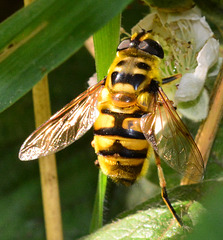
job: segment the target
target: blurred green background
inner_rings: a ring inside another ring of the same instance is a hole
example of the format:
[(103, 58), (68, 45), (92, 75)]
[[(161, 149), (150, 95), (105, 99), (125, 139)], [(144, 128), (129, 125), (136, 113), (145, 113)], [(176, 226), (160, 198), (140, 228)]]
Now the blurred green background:
[[(25, 162), (20, 162), (18, 158), (19, 149), (24, 140), (34, 129), (34, 122), (32, 100), (32, 96), (30, 92), (11, 107), (2, 113), (0, 117), (0, 150), (1, 154), (0, 171), (0, 239), (6, 240), (11, 239), (45, 239), (43, 215), (38, 163), (37, 161)], [(89, 131), (87, 134), (75, 143), (57, 154), (58, 172), (60, 191), (63, 222), (64, 234), (64, 239), (76, 239), (88, 233), (96, 190), (98, 169), (93, 165), (96, 158), (94, 151), (90, 144), (92, 139), (92, 131)], [(49, 74), (49, 81), (52, 111), (54, 113), (87, 88), (87, 80), (95, 71), (94, 60), (83, 46), (78, 52), (62, 65)], [(105, 216), (106, 221), (112, 219), (116, 214), (134, 206), (138, 203), (147, 199), (160, 191), (155, 166), (151, 165), (148, 175), (151, 181), (150, 183), (143, 179), (138, 183), (129, 189), (109, 183), (106, 203)], [(210, 159), (206, 175), (206, 179), (221, 179), (223, 175), (223, 168), (222, 161), (223, 151), (222, 147), (223, 137), (223, 128), (221, 124)], [(147, 14), (148, 8), (138, 2), (134, 2), (124, 12), (122, 18), (122, 24), (128, 32), (143, 16)], [(23, 6), (23, 2), (19, 0), (13, 1), (0, 1), (0, 20), (2, 21), (15, 11)], [(179, 180), (179, 176), (169, 168), (165, 168), (165, 172), (168, 180), (168, 187), (173, 187)], [(212, 200), (209, 200), (210, 204), (215, 204), (214, 199), (219, 203), (222, 198), (222, 194), (217, 192), (212, 194)], [(191, 132), (199, 126), (189, 124)], [(220, 222), (217, 215), (214, 221)], [(219, 215), (219, 210), (216, 214)]]

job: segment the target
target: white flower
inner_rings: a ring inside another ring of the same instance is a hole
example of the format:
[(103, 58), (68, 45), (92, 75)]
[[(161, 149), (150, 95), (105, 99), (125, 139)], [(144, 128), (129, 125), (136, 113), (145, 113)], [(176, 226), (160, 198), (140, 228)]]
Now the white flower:
[(174, 101), (178, 106), (178, 111), (190, 119), (197, 121), (204, 119), (207, 115), (208, 111), (209, 97), (206, 90), (204, 90), (204, 84), (207, 77), (208, 71), (217, 61), (219, 56), (219, 42), (213, 37), (213, 33), (210, 28), (204, 17), (202, 17), (199, 9), (195, 7), (193, 9), (179, 13), (167, 13), (156, 11), (148, 15), (135, 26), (132, 30), (132, 32), (138, 32), (142, 29), (151, 30), (155, 40), (158, 40), (164, 49), (165, 57), (160, 66), (161, 74), (162, 78), (168, 77), (177, 73), (182, 73), (182, 78), (178, 80), (179, 85), (175, 88), (176, 82), (169, 86), (163, 85), (164, 90), (170, 99)]

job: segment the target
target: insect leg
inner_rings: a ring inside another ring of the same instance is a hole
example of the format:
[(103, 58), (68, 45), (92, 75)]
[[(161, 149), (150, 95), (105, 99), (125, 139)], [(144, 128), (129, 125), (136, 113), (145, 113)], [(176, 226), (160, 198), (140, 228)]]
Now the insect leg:
[(173, 216), (176, 220), (180, 226), (184, 226), (183, 225), (181, 218), (179, 217), (174, 209), (171, 204), (168, 198), (168, 195), (166, 189), (166, 183), (163, 171), (161, 165), (160, 156), (159, 158), (158, 154), (154, 151), (156, 162), (157, 167), (158, 171), (159, 182), (161, 189), (161, 195), (163, 200), (169, 209)]
[(167, 84), (171, 82), (175, 81), (182, 77), (182, 74), (178, 74), (165, 78), (162, 79), (162, 84)]

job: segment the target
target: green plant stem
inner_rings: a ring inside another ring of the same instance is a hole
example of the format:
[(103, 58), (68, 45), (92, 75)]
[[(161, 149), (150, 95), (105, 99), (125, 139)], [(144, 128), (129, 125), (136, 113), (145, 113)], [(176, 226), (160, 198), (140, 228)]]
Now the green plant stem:
[[(112, 62), (115, 56), (118, 43), (119, 43), (120, 27), (120, 14), (114, 18), (105, 26), (96, 33), (94, 34), (93, 39), (94, 39), (95, 57), (97, 76), (98, 80), (102, 79), (106, 76), (108, 69)], [(91, 224), (90, 228), (90, 232), (93, 232), (99, 228), (103, 226), (103, 214), (104, 200), (106, 191), (107, 177), (100, 170), (99, 174), (98, 183), (98, 187), (95, 200), (94, 207)]]
[(110, 66), (115, 57), (116, 53), (117, 46), (119, 42), (120, 30), (120, 15), (116, 16), (118, 17), (113, 18), (113, 20), (108, 23), (108, 24), (93, 35), (95, 54), (96, 69), (97, 73), (98, 81), (99, 81), (105, 77)]
[(105, 195), (106, 191), (107, 181), (107, 176), (103, 174), (101, 170), (99, 170), (98, 181), (98, 185), (95, 199), (93, 211), (91, 223), (90, 229), (90, 233), (91, 233), (103, 226), (103, 212)]

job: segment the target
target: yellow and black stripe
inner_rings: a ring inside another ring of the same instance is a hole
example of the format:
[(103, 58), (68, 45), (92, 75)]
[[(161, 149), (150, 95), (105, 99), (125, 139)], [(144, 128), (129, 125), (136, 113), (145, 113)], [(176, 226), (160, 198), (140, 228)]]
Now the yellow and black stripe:
[(100, 94), (97, 107), (99, 111), (99, 116), (94, 125), (94, 139), (92, 144), (98, 157), (99, 165), (103, 172), (117, 182), (120, 182), (126, 185), (130, 185), (147, 170), (148, 164), (147, 157), (149, 149), (149, 144), (141, 130), (140, 121), (143, 115), (151, 111), (151, 84), (154, 82), (160, 82), (158, 67), (159, 59), (163, 57), (162, 49), (160, 45), (150, 38), (150, 33), (145, 33), (133, 35), (131, 39), (127, 39), (121, 42), (118, 48), (116, 57), (108, 72), (105, 87)]
[[(129, 185), (133, 183), (141, 173), (146, 159), (149, 145), (143, 134), (139, 128), (139, 122), (143, 113), (135, 112), (137, 113), (127, 114), (123, 113), (113, 112), (109, 110), (102, 110), (94, 126), (94, 144), (95, 150), (98, 156), (98, 160), (101, 168), (104, 173), (111, 177), (114, 181)], [(105, 118), (111, 119), (111, 123), (115, 125), (109, 126), (107, 121), (104, 127), (102, 124)]]

